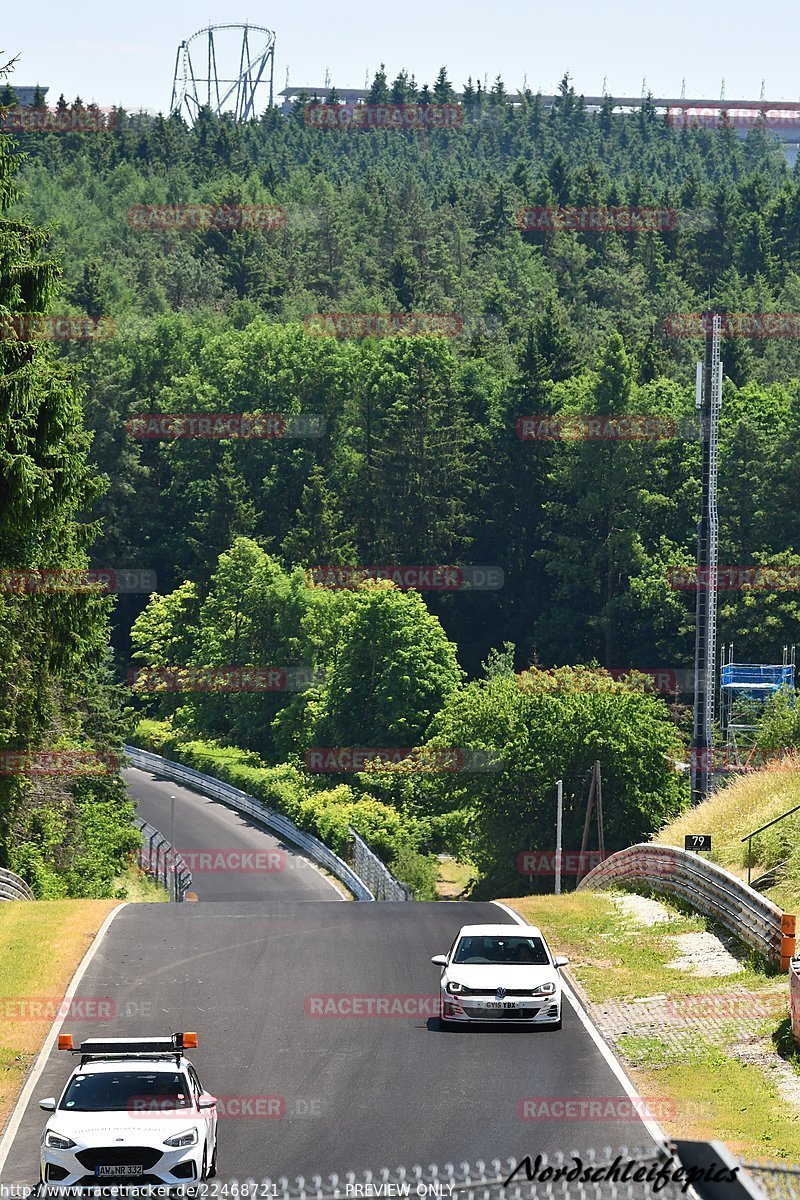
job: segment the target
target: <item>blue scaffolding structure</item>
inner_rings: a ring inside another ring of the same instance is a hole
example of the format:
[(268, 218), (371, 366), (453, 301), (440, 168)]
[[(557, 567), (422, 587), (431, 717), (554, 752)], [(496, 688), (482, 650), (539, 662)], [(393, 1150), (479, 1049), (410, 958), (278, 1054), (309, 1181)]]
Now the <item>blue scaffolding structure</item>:
[(720, 676), (719, 705), (722, 740), (725, 750), (725, 765), (729, 767), (748, 767), (756, 750), (758, 721), (770, 699), (783, 689), (790, 693), (793, 704), (795, 693), (795, 646), (784, 646), (782, 664), (765, 664), (737, 663), (733, 661), (733, 644), (723, 647)]

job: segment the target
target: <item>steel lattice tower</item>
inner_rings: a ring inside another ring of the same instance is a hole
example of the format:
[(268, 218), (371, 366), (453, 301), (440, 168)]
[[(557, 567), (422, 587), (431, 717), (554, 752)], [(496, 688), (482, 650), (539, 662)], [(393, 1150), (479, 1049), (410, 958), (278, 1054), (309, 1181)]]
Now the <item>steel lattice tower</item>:
[(708, 311), (705, 315), (705, 355), (703, 364), (698, 364), (698, 401), (701, 412), (702, 462), (702, 509), (698, 527), (694, 701), (694, 729), (691, 758), (691, 796), (693, 805), (707, 799), (713, 778), (713, 729), (716, 659), (716, 638), (718, 550), (717, 476), (718, 472), (718, 431), (722, 397), (722, 364), (720, 360), (720, 338), (721, 320), (718, 314)]
[[(212, 25), (197, 32), (179, 46), (176, 57), (170, 112), (182, 114), (192, 125), (202, 107), (207, 107), (217, 116), (229, 111), (239, 123), (259, 116), (257, 100), (263, 109), (273, 104), (275, 33), (264, 27), (245, 24)], [(235, 43), (231, 35), (235, 30), (240, 36), (235, 56), (232, 49)], [(251, 42), (259, 47), (251, 50)]]

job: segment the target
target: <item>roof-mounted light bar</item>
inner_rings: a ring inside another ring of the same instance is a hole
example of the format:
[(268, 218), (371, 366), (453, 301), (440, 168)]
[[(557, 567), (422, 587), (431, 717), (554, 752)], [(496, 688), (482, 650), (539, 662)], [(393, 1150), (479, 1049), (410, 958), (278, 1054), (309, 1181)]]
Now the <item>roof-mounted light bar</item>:
[(59, 1034), (58, 1041), (58, 1049), (80, 1054), (86, 1059), (96, 1057), (134, 1057), (139, 1056), (180, 1055), (184, 1049), (196, 1048), (198, 1044), (198, 1036), (196, 1032), (180, 1032), (166, 1037), (85, 1039), (78, 1047), (74, 1046), (72, 1034)]

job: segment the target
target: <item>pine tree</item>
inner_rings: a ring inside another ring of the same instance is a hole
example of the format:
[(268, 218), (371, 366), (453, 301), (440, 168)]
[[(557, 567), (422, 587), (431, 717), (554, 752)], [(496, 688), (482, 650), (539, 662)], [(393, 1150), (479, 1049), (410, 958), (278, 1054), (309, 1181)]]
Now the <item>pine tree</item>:
[[(109, 597), (77, 590), (78, 574), (89, 566), (85, 548), (92, 537), (82, 518), (102, 489), (97, 473), (88, 460), (90, 437), (83, 427), (81, 397), (70, 370), (26, 336), (23, 325), (0, 341), (0, 550), (0, 711), (1, 749), (35, 753), (59, 744), (104, 751), (121, 740), (106, 679)], [(44, 783), (23, 771), (0, 777), (0, 862), (28, 877), (38, 895), (103, 894), (122, 865), (122, 857), (138, 840), (118, 777), (49, 779)], [(4, 138), (0, 148), (0, 297), (9, 316), (46, 311), (54, 292), (58, 268), (46, 255), (47, 232), (5, 215), (15, 194), (12, 177), (18, 161)], [(44, 588), (14, 584), (15, 572), (29, 579), (37, 571), (46, 571)]]
[(446, 68), (442, 66), (439, 71), (433, 90), (433, 95), (435, 102), (442, 104), (451, 102), (455, 100), (455, 93), (447, 76)]
[(379, 70), (375, 75), (367, 97), (367, 103), (372, 104), (387, 104), (390, 99), (390, 95), (385, 68), (385, 65), (382, 63)]

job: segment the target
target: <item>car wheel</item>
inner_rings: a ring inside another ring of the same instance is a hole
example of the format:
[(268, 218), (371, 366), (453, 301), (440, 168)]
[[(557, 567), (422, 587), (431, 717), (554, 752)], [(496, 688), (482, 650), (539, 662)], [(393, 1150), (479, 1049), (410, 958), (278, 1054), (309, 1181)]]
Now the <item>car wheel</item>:
[(440, 1011), (439, 1022), (439, 1026), (442, 1031), (452, 1031), (457, 1027), (458, 1023), (444, 1017)]
[(558, 1021), (553, 1023), (550, 1027), (553, 1030), (562, 1030), (562, 1019), (559, 1015)]
[(217, 1172), (217, 1142), (215, 1139), (214, 1149), (208, 1171), (208, 1178), (211, 1179), (215, 1177)]
[(207, 1169), (207, 1142), (204, 1147), (201, 1171), (200, 1180), (204, 1181), (208, 1178)]

